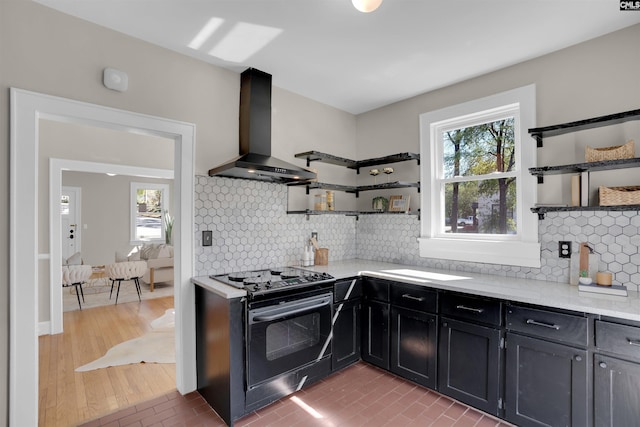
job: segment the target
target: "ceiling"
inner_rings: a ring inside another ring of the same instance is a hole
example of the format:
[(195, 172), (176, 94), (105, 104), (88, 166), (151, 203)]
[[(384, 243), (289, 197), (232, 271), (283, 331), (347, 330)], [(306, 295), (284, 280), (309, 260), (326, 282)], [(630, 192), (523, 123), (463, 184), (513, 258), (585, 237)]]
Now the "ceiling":
[(87, 1), (52, 0), (34, 0), (44, 5), (149, 42), (237, 72), (252, 66), (273, 75), (273, 85), (354, 114), (358, 114), (564, 48), (640, 22), (640, 11), (619, 11), (619, 2), (610, 0), (384, 0), (378, 11), (359, 13), (348, 0), (94, 0)]

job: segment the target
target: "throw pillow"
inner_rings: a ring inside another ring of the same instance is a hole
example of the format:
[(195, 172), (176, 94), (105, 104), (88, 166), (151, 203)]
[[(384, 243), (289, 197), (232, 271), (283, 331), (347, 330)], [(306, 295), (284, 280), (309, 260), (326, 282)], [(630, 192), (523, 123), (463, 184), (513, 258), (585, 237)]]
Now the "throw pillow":
[(66, 265), (81, 265), (83, 262), (80, 252), (77, 252), (74, 254), (66, 260)]
[(170, 258), (171, 256), (171, 252), (170, 247), (165, 244), (161, 244), (158, 248), (157, 258)]
[(139, 251), (141, 259), (150, 259), (150, 252), (154, 247), (154, 245), (150, 245), (145, 245), (141, 246)]

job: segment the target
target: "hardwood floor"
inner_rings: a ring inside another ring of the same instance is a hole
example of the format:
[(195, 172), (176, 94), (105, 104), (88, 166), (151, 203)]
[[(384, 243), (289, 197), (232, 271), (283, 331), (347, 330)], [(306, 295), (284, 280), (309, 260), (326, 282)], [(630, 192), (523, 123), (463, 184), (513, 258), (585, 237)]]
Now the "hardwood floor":
[(107, 350), (117, 344), (142, 335), (151, 330), (150, 322), (161, 316), (174, 305), (173, 296), (64, 313), (64, 334), (39, 336), (39, 425), (50, 427), (76, 426), (80, 423), (153, 398), (175, 390), (175, 364), (143, 364), (119, 366), (79, 373), (75, 369), (104, 355)]

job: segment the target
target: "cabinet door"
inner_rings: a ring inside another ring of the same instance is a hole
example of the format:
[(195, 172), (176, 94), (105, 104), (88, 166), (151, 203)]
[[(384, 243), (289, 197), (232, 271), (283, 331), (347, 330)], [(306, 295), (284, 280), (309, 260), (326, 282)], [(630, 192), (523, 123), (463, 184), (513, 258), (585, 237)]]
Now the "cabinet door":
[(430, 388), (435, 388), (436, 384), (437, 336), (437, 319), (436, 315), (399, 307), (391, 306), (391, 353), (390, 357), (391, 371), (405, 378)]
[(439, 344), (438, 391), (477, 408), (494, 415), (499, 415), (498, 401), (500, 393), (500, 372), (501, 362), (500, 339), (500, 330), (453, 320), (441, 317)]
[(640, 407), (638, 403), (640, 399), (640, 364), (621, 360), (596, 354), (594, 358), (594, 412), (595, 420), (594, 425), (598, 427), (607, 426), (613, 427), (638, 425), (640, 421)]
[(370, 363), (387, 370), (389, 369), (389, 304), (384, 302), (364, 300), (362, 306), (362, 359)]
[(506, 419), (520, 426), (571, 426), (580, 427), (588, 425), (587, 360), (586, 351), (563, 345), (511, 333), (507, 333), (506, 344), (506, 378), (505, 411)]
[(358, 299), (334, 305), (334, 314), (335, 320), (333, 328), (332, 368), (334, 371), (345, 367), (359, 360), (361, 343), (360, 332), (360, 300)]

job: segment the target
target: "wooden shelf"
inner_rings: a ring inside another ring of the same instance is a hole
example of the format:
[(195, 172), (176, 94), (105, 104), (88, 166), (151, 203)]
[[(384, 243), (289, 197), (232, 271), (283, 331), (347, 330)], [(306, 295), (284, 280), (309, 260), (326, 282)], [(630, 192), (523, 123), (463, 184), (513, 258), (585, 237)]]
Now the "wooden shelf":
[(377, 211), (339, 211), (317, 210), (301, 210), (299, 211), (287, 211), (287, 214), (298, 214), (307, 215), (307, 220), (310, 215), (338, 215), (355, 216), (357, 220), (360, 215), (418, 215), (419, 217), (420, 213), (418, 212), (399, 212)]
[(353, 186), (316, 182), (294, 182), (287, 185), (292, 186), (305, 186), (307, 194), (309, 194), (309, 190), (314, 189), (325, 189), (329, 190), (342, 191), (350, 193), (357, 193), (357, 187)]
[(349, 186), (316, 182), (296, 182), (287, 185), (292, 186), (306, 186), (307, 195), (311, 189), (326, 189), (339, 191), (343, 191), (349, 193), (355, 193), (357, 198), (360, 192), (367, 191), (401, 188), (417, 188), (420, 192), (420, 182), (412, 182), (396, 181), (392, 182), (363, 186)]
[[(529, 171), (532, 175), (540, 177), (547, 175), (551, 175), (571, 173), (578, 173), (596, 171), (613, 170), (618, 169), (640, 167), (640, 158), (633, 158), (631, 159), (625, 159), (605, 161), (591, 162), (554, 166), (549, 166), (530, 168)], [(539, 183), (542, 183), (539, 178)]]
[(356, 161), (333, 155), (321, 152), (315, 151), (306, 152), (295, 154), (295, 158), (305, 158), (306, 160), (307, 167), (311, 165), (309, 164), (314, 161), (318, 161), (322, 162), (350, 168), (356, 168)]
[(295, 158), (305, 158), (307, 162), (307, 168), (313, 160), (354, 169), (359, 173), (359, 168), (364, 167), (401, 162), (415, 160), (419, 163), (420, 161), (420, 154), (405, 152), (381, 157), (362, 160), (353, 160), (317, 151), (309, 151), (306, 152), (295, 154)]
[(356, 166), (350, 168), (355, 169), (359, 172), (360, 167), (367, 167), (377, 165), (386, 164), (416, 160), (418, 165), (420, 164), (420, 154), (406, 152), (377, 158), (368, 159), (356, 161)]
[(414, 182), (394, 181), (396, 182), (391, 182), (371, 185), (361, 186), (356, 187), (356, 196), (358, 196), (359, 192), (368, 191), (389, 189), (402, 188), (417, 188), (420, 193), (420, 182)]
[(613, 114), (588, 119), (543, 127), (536, 128), (532, 128), (528, 130), (532, 137), (536, 139), (538, 148), (543, 146), (543, 138), (561, 135), (578, 131), (618, 124), (634, 120), (640, 120), (640, 109)]
[(544, 215), (548, 212), (561, 212), (584, 211), (640, 211), (640, 205), (622, 205), (618, 206), (546, 206), (539, 206), (531, 208), (531, 211), (538, 214), (539, 219), (544, 219)]

